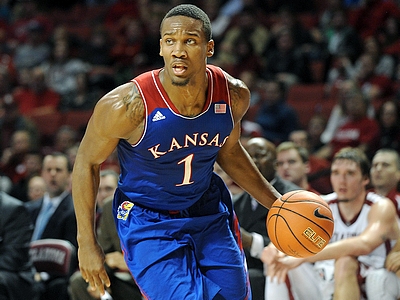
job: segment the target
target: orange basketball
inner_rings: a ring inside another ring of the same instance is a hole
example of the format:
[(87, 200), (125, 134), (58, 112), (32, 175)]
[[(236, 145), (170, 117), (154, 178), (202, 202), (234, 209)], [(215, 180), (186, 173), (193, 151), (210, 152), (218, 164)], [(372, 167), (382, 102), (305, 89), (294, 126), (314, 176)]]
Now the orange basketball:
[(333, 234), (334, 224), (332, 213), (327, 203), (318, 194), (303, 190), (297, 190), (286, 193), (274, 202), (268, 214), (266, 222), (268, 234), (272, 243), (281, 251), (287, 255), (297, 257), (308, 257), (317, 254), (327, 245)]

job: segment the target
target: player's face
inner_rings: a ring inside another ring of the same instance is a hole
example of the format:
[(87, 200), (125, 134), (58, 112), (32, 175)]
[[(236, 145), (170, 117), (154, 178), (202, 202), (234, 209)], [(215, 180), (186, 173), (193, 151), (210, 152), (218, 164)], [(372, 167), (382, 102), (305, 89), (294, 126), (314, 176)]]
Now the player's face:
[(204, 76), (207, 57), (213, 56), (214, 46), (213, 40), (207, 41), (203, 29), (203, 25), (202, 21), (182, 16), (174, 16), (164, 20), (161, 30), (160, 49), (160, 54), (164, 59), (165, 65), (164, 69), (166, 76), (170, 78), (173, 85), (180, 86), (186, 86), (194, 79), (194, 83), (200, 84), (193, 78), (197, 73)]
[(337, 159), (332, 163), (331, 170), (331, 182), (333, 190), (337, 194), (338, 200), (347, 201), (352, 201), (359, 197), (363, 197), (366, 187), (369, 181), (368, 177), (362, 175), (361, 169), (357, 163), (351, 160), (347, 159)]
[(396, 158), (394, 154), (382, 152), (383, 153), (377, 153), (374, 157), (372, 161), (372, 166), (370, 171), (372, 186), (379, 188), (387, 188), (391, 189), (395, 187), (400, 179), (400, 170), (398, 170)]
[(279, 176), (298, 185), (300, 185), (303, 179), (309, 171), (309, 167), (308, 163), (304, 163), (301, 158), (298, 152), (294, 149), (289, 149), (284, 151), (280, 151), (277, 155), (276, 164), (276, 169)]

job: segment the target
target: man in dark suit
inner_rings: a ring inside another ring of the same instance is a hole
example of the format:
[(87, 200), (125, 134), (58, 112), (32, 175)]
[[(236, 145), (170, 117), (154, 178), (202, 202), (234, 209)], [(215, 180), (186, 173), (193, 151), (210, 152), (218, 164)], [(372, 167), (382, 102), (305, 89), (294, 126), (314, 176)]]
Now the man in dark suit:
[[(43, 239), (59, 239), (68, 241), (77, 248), (77, 227), (72, 198), (70, 191), (70, 176), (72, 168), (66, 155), (57, 152), (46, 156), (43, 161), (42, 176), (46, 183), (46, 192), (43, 198), (36, 201), (30, 202), (26, 205), (30, 211), (35, 228), (33, 233), (32, 240)], [(71, 266), (71, 274), (64, 276), (49, 276), (49, 274), (41, 274), (40, 279), (43, 286), (43, 291), (41, 299), (50, 300), (54, 299), (61, 300), (69, 300), (67, 289), (69, 277), (77, 268), (77, 258), (76, 253), (74, 253)]]
[(36, 293), (33, 268), (29, 256), (29, 244), (31, 239), (33, 228), (28, 212), (22, 202), (10, 196), (3, 192), (0, 192), (0, 300), (36, 299)]
[[(238, 195), (233, 198), (234, 208), (238, 218), (241, 229), (242, 241), (245, 251), (251, 286), (253, 299), (259, 300), (264, 299), (265, 279), (263, 272), (263, 264), (259, 258), (264, 247), (269, 244), (270, 240), (267, 233), (266, 224), (266, 217), (268, 213), (268, 209), (258, 204), (247, 192)], [(276, 190), (282, 194), (294, 190), (301, 189), (298, 186), (278, 176), (275, 169), (276, 152), (275, 145), (264, 138), (258, 137), (250, 139), (246, 144), (246, 149), (256, 165), (265, 178), (273, 185)]]

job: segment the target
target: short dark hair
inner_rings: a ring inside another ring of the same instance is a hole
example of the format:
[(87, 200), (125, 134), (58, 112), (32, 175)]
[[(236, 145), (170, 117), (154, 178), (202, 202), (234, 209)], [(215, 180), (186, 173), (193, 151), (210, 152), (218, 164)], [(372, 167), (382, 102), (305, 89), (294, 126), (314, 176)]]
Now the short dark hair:
[(169, 11), (164, 17), (161, 23), (160, 29), (161, 29), (163, 22), (164, 24), (165, 19), (175, 16), (184, 16), (198, 20), (202, 21), (203, 25), (203, 29), (205, 36), (208, 40), (208, 41), (212, 39), (212, 32), (211, 23), (209, 18), (207, 14), (201, 9), (194, 5), (190, 4), (182, 4), (177, 6), (176, 6)]

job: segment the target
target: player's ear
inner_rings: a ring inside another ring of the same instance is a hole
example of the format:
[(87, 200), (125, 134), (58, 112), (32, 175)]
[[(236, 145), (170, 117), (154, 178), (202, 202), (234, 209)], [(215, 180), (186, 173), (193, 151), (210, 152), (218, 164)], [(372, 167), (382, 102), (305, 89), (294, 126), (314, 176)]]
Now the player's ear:
[(163, 56), (162, 53), (162, 39), (160, 39), (160, 48), (159, 55), (162, 56)]
[(214, 53), (214, 40), (210, 39), (212, 40), (208, 41), (207, 46), (207, 57), (212, 57)]

